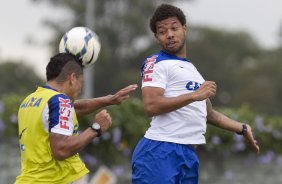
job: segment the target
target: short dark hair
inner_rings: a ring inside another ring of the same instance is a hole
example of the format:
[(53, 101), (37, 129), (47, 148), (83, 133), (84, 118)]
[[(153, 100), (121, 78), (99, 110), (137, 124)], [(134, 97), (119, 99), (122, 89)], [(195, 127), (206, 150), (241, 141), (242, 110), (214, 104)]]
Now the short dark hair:
[(46, 73), (47, 81), (54, 80), (55, 80), (58, 82), (64, 82), (67, 78), (68, 75), (72, 73), (76, 73), (78, 76), (82, 74), (83, 74), (83, 67), (81, 63), (74, 55), (65, 53), (59, 53), (51, 58), (46, 68)]
[(181, 23), (182, 25), (186, 25), (186, 18), (182, 10), (179, 8), (169, 4), (160, 4), (162, 5), (158, 6), (150, 20), (150, 27), (153, 33), (156, 33), (156, 22), (164, 20), (171, 17), (177, 17), (177, 18)]

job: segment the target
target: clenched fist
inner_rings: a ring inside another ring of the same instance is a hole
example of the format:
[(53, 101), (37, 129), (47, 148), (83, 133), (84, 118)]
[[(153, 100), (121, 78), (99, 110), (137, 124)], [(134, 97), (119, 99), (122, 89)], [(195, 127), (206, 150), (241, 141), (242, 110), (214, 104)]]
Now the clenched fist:
[(106, 131), (112, 124), (112, 119), (110, 115), (107, 111), (108, 110), (104, 110), (100, 111), (100, 112), (96, 114), (95, 118), (95, 122), (97, 122), (101, 127), (101, 129), (102, 133)]
[(215, 82), (213, 81), (205, 81), (198, 90), (194, 92), (195, 96), (195, 100), (197, 101), (201, 101), (211, 97), (214, 97), (216, 93), (217, 86)]

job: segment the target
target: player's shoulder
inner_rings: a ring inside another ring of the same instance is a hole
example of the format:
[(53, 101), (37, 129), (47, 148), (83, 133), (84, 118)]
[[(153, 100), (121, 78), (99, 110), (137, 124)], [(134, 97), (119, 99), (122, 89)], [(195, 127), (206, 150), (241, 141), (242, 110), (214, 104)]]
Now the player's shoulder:
[(160, 51), (160, 52), (153, 54), (149, 56), (145, 59), (144, 63), (157, 63), (163, 60), (164, 60), (168, 59), (163, 55), (163, 51)]
[(144, 66), (149, 65), (155, 64), (160, 62), (161, 61), (165, 59), (162, 55), (162, 51), (159, 52), (154, 54), (153, 54), (149, 56), (143, 61), (141, 69), (145, 68), (144, 67)]
[(48, 104), (51, 106), (60, 106), (64, 105), (63, 106), (71, 108), (73, 106), (72, 101), (67, 95), (60, 93), (58, 94), (56, 94), (49, 99)]

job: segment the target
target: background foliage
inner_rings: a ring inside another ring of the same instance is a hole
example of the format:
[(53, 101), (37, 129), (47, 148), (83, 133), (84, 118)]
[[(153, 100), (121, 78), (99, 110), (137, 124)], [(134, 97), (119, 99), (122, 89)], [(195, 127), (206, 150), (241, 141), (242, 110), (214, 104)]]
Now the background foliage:
[[(203, 75), (205, 79), (217, 81), (218, 87), (218, 92), (217, 97), (213, 102), (215, 106), (222, 106), (239, 108), (243, 103), (247, 103), (256, 111), (261, 113), (276, 114), (281, 114), (282, 105), (281, 100), (282, 85), (277, 79), (282, 78), (282, 73), (278, 70), (282, 68), (282, 63), (278, 61), (282, 54), (282, 45), (272, 50), (266, 50), (260, 47), (250, 34), (244, 31), (230, 31), (206, 27), (195, 27), (188, 22), (189, 31), (188, 36), (188, 47), (187, 49), (188, 57)], [(140, 67), (143, 61), (147, 56), (158, 52), (159, 47), (153, 35), (149, 29), (149, 19), (155, 7), (159, 4), (165, 2), (178, 2), (176, 1), (147, 1), (139, 0), (135, 1), (125, 0), (109, 0), (105, 1), (96, 1), (93, 20), (94, 24), (93, 30), (98, 33), (102, 44), (102, 48), (99, 60), (93, 68), (95, 83), (95, 96), (102, 96), (108, 93), (131, 83), (136, 83), (140, 84)], [(68, 1), (60, 1), (52, 0), (47, 2), (57, 8), (62, 8), (70, 12), (72, 16), (64, 17), (60, 20), (53, 21), (47, 20), (45, 22), (46, 26), (52, 29), (56, 36), (48, 43), (56, 54), (59, 41), (64, 32), (74, 26), (85, 25), (85, 4), (85, 0), (81, 1), (72, 0)], [(140, 92), (134, 94), (135, 97), (141, 97)], [(187, 16), (189, 21), (189, 13)]]
[[(268, 172), (264, 169), (269, 167), (268, 171), (277, 179), (271, 179), (275, 183), (282, 178), (277, 178), (276, 169), (282, 166), (282, 150), (280, 144), (282, 140), (281, 129), (282, 116), (270, 116), (263, 114), (257, 114), (246, 105), (239, 108), (220, 108), (219, 111), (238, 121), (247, 122), (253, 127), (255, 136), (258, 140), (261, 147), (261, 153), (257, 156), (248, 146), (244, 141), (242, 136), (216, 128), (212, 126), (208, 126), (206, 135), (207, 141), (207, 145), (198, 147), (197, 151), (201, 161), (201, 180), (205, 183), (219, 183), (223, 176), (226, 179), (221, 182), (228, 181), (238, 181), (239, 177), (244, 182), (250, 181), (238, 167), (249, 167), (255, 164), (257, 168), (261, 168), (261, 172)], [(81, 155), (87, 166), (93, 174), (101, 165), (107, 165), (118, 177), (120, 183), (130, 183), (130, 164), (132, 152), (138, 141), (144, 134), (149, 125), (150, 119), (144, 115), (142, 100), (136, 98), (131, 98), (119, 106), (111, 106), (107, 108), (113, 119), (113, 125), (108, 132), (103, 134), (101, 138), (95, 140), (84, 149)], [(17, 142), (17, 109), (23, 97), (14, 95), (8, 95), (0, 102), (0, 133), (0, 140), (5, 140), (13, 146)], [(80, 119), (80, 130), (84, 130), (92, 120), (95, 113)], [(257, 172), (251, 173), (246, 173), (255, 175)], [(237, 162), (240, 162), (239, 166)]]

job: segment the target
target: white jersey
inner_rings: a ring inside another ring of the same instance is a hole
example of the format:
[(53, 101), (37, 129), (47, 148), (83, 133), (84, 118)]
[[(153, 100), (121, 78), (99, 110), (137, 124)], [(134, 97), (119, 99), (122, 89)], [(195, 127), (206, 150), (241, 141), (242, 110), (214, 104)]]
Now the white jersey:
[[(163, 88), (165, 97), (174, 97), (193, 92), (199, 88), (204, 81), (204, 80), (193, 64), (186, 59), (171, 55), (161, 50), (159, 53), (148, 58), (144, 63), (142, 67), (142, 88), (149, 86)], [(206, 100), (194, 102), (174, 111), (155, 116), (152, 117), (151, 125), (146, 132), (145, 137), (153, 140), (171, 142), (182, 144), (205, 144), (206, 120), (207, 113)]]

